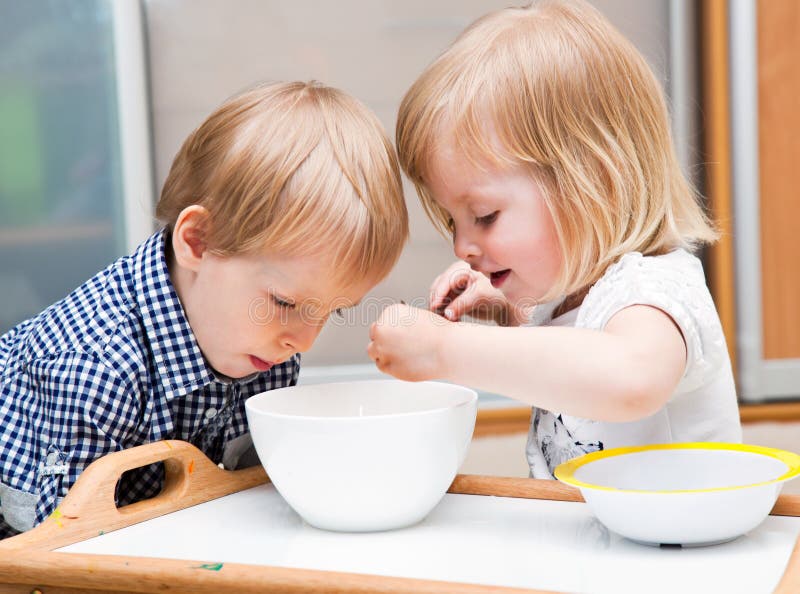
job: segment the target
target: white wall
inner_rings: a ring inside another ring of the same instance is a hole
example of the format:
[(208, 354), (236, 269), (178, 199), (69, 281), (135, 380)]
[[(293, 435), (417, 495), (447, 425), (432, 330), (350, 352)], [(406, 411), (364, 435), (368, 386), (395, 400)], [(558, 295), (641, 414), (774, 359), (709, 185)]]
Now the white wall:
[[(392, 136), (399, 99), (423, 68), (472, 20), (489, 11), (510, 5), (506, 0), (350, 0), (297, 2), (292, 0), (145, 0), (153, 113), (156, 185), (160, 190), (173, 157), (186, 135), (225, 98), (258, 80), (317, 79), (355, 95), (374, 110)], [(391, 300), (424, 298), (432, 278), (453, 260), (449, 244), (434, 231), (418, 204), (411, 186), (407, 186), (412, 238), (394, 272), (370, 295)], [(669, 0), (596, 0), (596, 4), (641, 49), (665, 84), (669, 65)], [(370, 363), (364, 351), (373, 312), (353, 327), (328, 326), (305, 358), (306, 365)]]

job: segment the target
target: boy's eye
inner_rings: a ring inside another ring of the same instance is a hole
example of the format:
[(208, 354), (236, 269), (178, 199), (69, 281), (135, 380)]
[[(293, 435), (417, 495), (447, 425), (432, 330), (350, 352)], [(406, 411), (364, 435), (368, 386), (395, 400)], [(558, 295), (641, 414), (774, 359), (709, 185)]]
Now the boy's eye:
[(332, 315), (333, 315), (340, 319), (344, 317), (344, 308), (337, 308), (332, 311)]
[(273, 294), (272, 297), (274, 303), (280, 307), (288, 309), (294, 309), (295, 305), (294, 303), (284, 300)]
[(500, 211), (495, 211), (491, 213), (491, 214), (475, 218), (475, 223), (479, 225), (486, 226), (492, 224), (496, 219)]

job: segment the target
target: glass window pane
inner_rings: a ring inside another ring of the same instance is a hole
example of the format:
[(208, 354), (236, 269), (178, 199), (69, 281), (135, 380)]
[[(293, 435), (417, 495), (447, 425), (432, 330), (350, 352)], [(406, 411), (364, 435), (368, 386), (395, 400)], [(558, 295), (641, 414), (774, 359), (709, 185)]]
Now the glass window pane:
[(114, 63), (112, 9), (109, 0), (0, 0), (0, 333), (58, 300), (122, 254), (125, 248), (121, 222), (122, 200)]

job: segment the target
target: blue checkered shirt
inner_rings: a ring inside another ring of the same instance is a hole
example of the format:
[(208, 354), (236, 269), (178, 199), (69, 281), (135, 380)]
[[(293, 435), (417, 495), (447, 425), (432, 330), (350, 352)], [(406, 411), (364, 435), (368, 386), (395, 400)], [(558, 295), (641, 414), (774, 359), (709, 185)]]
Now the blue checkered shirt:
[[(299, 371), (299, 354), (266, 372), (237, 380), (219, 377), (204, 360), (169, 277), (165, 255), (166, 232), (160, 231), (144, 242), (132, 255), (122, 258), (34, 318), (21, 323), (0, 338), (0, 537), (33, 527), (52, 512), (86, 466), (105, 454), (163, 439), (178, 439), (192, 442), (219, 464), (226, 444), (247, 432), (244, 402), (251, 395), (296, 383)], [(162, 487), (163, 468), (159, 463), (123, 474), (117, 493), (119, 506), (155, 495)]]

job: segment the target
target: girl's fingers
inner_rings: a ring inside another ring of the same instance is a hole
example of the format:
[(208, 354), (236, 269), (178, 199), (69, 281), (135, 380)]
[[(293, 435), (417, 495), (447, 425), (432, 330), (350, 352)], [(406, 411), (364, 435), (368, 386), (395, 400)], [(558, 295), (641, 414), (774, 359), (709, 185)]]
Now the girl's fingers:
[(451, 290), (451, 287), (449, 281), (449, 277), (446, 273), (438, 276), (431, 289), (429, 304), (431, 309), (434, 309), (439, 306)]
[(431, 311), (440, 315), (443, 315), (444, 311), (448, 309), (451, 305), (453, 301), (457, 299), (464, 291), (464, 289), (458, 288), (449, 291), (439, 302), (436, 306), (431, 308)]
[(447, 305), (443, 309), (442, 315), (452, 321), (458, 321), (462, 316), (471, 312), (479, 296), (475, 284), (471, 284), (465, 289), (453, 297)]
[(376, 361), (378, 357), (377, 349), (374, 342), (372, 341), (368, 344), (367, 349), (367, 353), (370, 358), (374, 361)]
[(465, 273), (469, 273), (470, 269), (466, 262), (460, 261), (456, 261), (448, 267), (440, 274), (435, 279), (432, 284), (431, 293), (438, 288), (440, 291), (442, 286), (447, 286), (448, 288), (451, 284), (451, 279)]
[(472, 281), (471, 270), (464, 270), (462, 266), (456, 268), (452, 267), (445, 273), (437, 278), (432, 288), (429, 306), (431, 310), (439, 313), (447, 307), (452, 300), (465, 291)]

